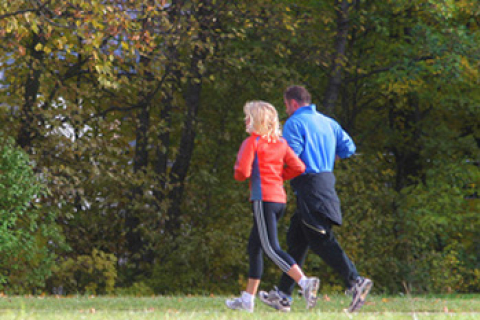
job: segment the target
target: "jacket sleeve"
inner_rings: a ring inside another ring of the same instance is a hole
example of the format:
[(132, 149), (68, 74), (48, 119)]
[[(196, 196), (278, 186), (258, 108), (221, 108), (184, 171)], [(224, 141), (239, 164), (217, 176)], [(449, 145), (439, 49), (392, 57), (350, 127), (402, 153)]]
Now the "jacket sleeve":
[(336, 155), (343, 159), (347, 158), (354, 154), (356, 150), (356, 146), (351, 137), (342, 128), (337, 122), (336, 124), (335, 130), (336, 138)]
[(302, 154), (304, 150), (305, 140), (302, 127), (299, 123), (291, 119), (288, 119), (283, 128), (283, 137), (294, 152), (298, 157)]
[(286, 152), (284, 158), (284, 162), (287, 166), (284, 166), (282, 176), (284, 181), (285, 180), (289, 180), (294, 178), (304, 173), (306, 168), (305, 165), (298, 157), (290, 147), (286, 143)]
[(247, 138), (242, 144), (238, 153), (236, 162), (234, 168), (234, 179), (239, 181), (243, 181), (250, 177), (251, 174), (255, 151), (254, 148), (254, 140), (251, 138)]

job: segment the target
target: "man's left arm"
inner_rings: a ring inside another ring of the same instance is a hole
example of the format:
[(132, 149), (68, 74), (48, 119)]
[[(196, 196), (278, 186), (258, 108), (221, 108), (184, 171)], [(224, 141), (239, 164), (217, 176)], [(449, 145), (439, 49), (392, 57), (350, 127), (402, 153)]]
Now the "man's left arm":
[(352, 138), (347, 134), (349, 133), (345, 132), (339, 124), (336, 124), (336, 141), (337, 139), (336, 155), (342, 159), (348, 158), (349, 157), (354, 154), (356, 150), (356, 146)]

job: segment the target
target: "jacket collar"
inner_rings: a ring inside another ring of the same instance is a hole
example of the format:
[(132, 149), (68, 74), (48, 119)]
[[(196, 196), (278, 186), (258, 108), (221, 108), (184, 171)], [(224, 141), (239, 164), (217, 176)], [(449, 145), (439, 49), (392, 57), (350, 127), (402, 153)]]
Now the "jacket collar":
[(312, 113), (316, 112), (316, 106), (315, 104), (311, 104), (303, 107), (301, 107), (294, 112), (293, 115), (296, 115), (304, 113)]

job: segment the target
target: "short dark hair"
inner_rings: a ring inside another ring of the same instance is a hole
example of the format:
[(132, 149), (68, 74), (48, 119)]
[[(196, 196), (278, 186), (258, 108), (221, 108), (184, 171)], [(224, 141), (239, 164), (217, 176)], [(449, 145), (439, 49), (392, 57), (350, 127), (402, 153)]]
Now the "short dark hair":
[(306, 88), (302, 86), (295, 85), (287, 88), (284, 93), (284, 97), (287, 101), (292, 99), (296, 101), (300, 104), (310, 104), (311, 102), (311, 96), (307, 89)]

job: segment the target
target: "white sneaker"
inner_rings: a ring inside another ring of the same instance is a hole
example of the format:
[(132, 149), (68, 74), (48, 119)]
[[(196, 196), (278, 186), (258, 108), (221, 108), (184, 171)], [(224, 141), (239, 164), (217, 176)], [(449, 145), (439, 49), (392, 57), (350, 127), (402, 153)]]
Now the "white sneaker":
[(271, 307), (283, 312), (289, 312), (291, 309), (292, 299), (286, 295), (279, 291), (277, 287), (273, 287), (275, 288), (269, 292), (264, 291), (260, 291), (259, 293), (259, 297), (262, 302)]
[(302, 294), (306, 301), (306, 308), (309, 309), (314, 308), (317, 302), (317, 293), (319, 288), (320, 282), (319, 278), (314, 277), (306, 279), (308, 280), (305, 286), (302, 290)]
[(254, 304), (247, 304), (243, 301), (242, 297), (238, 297), (240, 298), (231, 299), (227, 299), (225, 302), (228, 308), (235, 310), (243, 310), (249, 312), (253, 312), (254, 310)]
[(364, 305), (366, 298), (373, 286), (373, 282), (369, 279), (361, 277), (359, 277), (356, 282), (356, 283), (349, 291), (352, 295), (352, 301), (348, 309), (349, 312), (353, 312), (357, 311)]

